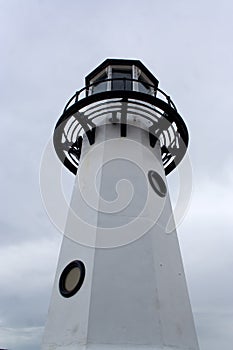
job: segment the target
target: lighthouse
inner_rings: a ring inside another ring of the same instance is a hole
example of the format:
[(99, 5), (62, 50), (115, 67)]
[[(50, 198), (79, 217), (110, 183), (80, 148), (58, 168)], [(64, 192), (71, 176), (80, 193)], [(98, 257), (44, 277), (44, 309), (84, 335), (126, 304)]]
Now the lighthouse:
[(188, 130), (171, 98), (158, 87), (159, 82), (141, 61), (128, 59), (107, 59), (85, 77), (85, 87), (75, 93), (68, 102), (55, 127), (53, 139), (54, 148), (61, 162), (75, 177), (75, 181), (56, 273), (44, 335), (42, 350), (102, 350), (106, 349), (127, 350), (132, 349), (175, 350), (199, 350), (175, 225), (169, 231), (168, 226), (174, 221), (166, 178), (178, 165), (184, 156), (188, 145)]

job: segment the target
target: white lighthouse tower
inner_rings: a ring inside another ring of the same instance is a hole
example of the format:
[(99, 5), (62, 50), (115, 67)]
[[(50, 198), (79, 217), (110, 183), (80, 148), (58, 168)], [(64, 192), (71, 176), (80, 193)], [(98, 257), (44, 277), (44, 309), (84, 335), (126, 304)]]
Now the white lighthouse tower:
[(43, 342), (43, 350), (130, 350), (142, 350), (146, 349), (161, 350), (199, 350), (184, 273), (176, 231), (168, 232), (167, 227), (173, 215), (166, 181), (166, 177), (178, 164), (184, 156), (188, 143), (188, 134), (187, 129), (174, 104), (169, 97), (158, 88), (158, 81), (139, 60), (107, 59), (86, 77), (86, 86), (71, 98), (57, 124), (54, 133), (54, 146), (58, 156), (64, 165), (76, 176), (74, 188), (59, 258)]

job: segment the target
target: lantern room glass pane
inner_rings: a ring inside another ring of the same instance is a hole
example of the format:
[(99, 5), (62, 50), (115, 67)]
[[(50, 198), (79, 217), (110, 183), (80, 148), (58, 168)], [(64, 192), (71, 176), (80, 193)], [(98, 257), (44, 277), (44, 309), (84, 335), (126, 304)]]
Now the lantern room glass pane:
[(149, 82), (148, 82), (141, 74), (138, 79), (139, 80), (138, 87), (138, 91), (144, 93), (148, 94), (152, 94), (152, 90)]
[(132, 90), (132, 73), (131, 69), (129, 70), (112, 69), (112, 90)]
[(100, 75), (97, 79), (93, 80), (93, 84), (94, 84), (92, 87), (92, 94), (103, 92), (107, 90), (107, 83), (106, 78), (107, 80), (107, 75), (108, 74), (104, 73)]

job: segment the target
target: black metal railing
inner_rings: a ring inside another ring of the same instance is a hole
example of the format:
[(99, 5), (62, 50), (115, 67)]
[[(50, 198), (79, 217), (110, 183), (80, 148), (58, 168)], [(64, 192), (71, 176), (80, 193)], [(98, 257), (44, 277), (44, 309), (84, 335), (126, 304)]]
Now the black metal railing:
[[(81, 99), (91, 95), (92, 94), (97, 94), (103, 92), (104, 92), (104, 90), (100, 92), (91, 92), (92, 88), (103, 83), (111, 82), (116, 81), (123, 81), (123, 89), (117, 89), (119, 90), (136, 91), (141, 92), (137, 90), (139, 89), (128, 88), (127, 82), (131, 82), (131, 83), (135, 82), (141, 84), (145, 87), (149, 89), (151, 89), (151, 93), (140, 92), (142, 93), (154, 95), (156, 98), (157, 96), (159, 97), (161, 96), (163, 100), (168, 103), (170, 107), (177, 111), (177, 109), (175, 105), (171, 99), (170, 96), (156, 86), (143, 81), (137, 79), (121, 78), (115, 78), (113, 79), (106, 79), (95, 82), (84, 87), (75, 93), (69, 100), (65, 106), (63, 113), (72, 105)], [(106, 89), (105, 91), (118, 91), (115, 89), (109, 89), (111, 90)]]

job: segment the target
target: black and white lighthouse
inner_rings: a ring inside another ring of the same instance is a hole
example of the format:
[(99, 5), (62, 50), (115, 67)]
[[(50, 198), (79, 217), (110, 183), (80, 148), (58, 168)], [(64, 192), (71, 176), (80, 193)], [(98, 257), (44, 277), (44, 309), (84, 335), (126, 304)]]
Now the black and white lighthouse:
[(173, 217), (167, 185), (166, 177), (180, 162), (184, 156), (188, 145), (188, 131), (171, 98), (158, 88), (158, 81), (150, 71), (138, 60), (116, 59), (107, 59), (86, 77), (85, 87), (74, 94), (67, 104), (54, 130), (54, 147), (59, 158), (64, 165), (76, 178), (59, 258), (43, 342), (43, 350), (130, 350), (142, 350), (146, 349), (163, 350), (199, 350), (175, 226), (171, 232), (167, 231), (168, 223)]

